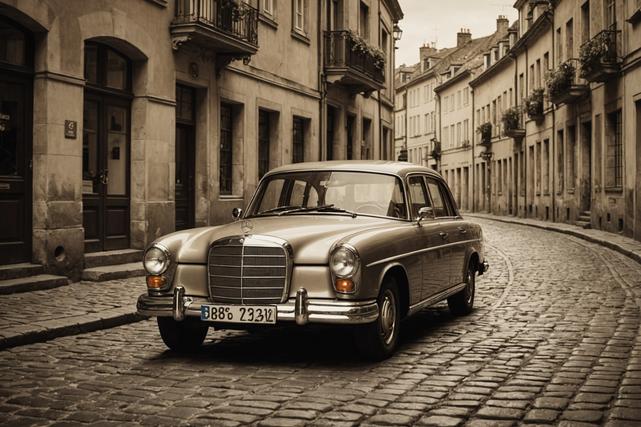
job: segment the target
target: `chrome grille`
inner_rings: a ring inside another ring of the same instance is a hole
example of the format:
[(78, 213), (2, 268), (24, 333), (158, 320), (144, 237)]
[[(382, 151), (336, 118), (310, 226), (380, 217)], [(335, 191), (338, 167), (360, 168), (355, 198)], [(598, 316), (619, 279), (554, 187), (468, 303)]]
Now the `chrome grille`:
[(208, 257), (208, 278), (210, 299), (214, 302), (233, 304), (271, 304), (284, 302), (287, 292), (290, 259), (286, 242), (267, 236), (247, 236), (230, 238), (217, 241), (210, 246)]

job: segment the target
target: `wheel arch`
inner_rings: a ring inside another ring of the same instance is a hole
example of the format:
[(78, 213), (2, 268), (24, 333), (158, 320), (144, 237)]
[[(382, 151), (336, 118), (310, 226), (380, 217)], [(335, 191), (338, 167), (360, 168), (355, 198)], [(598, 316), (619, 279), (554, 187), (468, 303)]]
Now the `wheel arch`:
[(409, 280), (404, 266), (398, 262), (388, 264), (381, 272), (378, 285), (378, 289), (380, 290), (384, 282), (389, 277), (393, 277), (398, 287), (401, 312), (401, 318), (405, 318), (409, 310), (410, 292)]

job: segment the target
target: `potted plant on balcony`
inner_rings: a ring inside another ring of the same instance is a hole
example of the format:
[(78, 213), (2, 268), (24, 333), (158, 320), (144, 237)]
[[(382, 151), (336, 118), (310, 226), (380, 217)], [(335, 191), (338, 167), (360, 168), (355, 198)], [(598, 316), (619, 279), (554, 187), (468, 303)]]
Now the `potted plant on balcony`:
[(377, 70), (381, 72), (384, 68), (385, 62), (385, 56), (384, 52), (380, 49), (367, 43), (367, 41), (352, 31), (349, 31), (349, 35), (351, 43), (351, 51), (359, 53), (367, 57), (369, 57)]
[(519, 139), (525, 136), (525, 130), (522, 125), (522, 111), (518, 106), (514, 106), (509, 108), (505, 110), (502, 116), (502, 121), (505, 131), (505, 135), (512, 138)]
[(551, 102), (557, 105), (563, 103), (571, 102), (583, 96), (588, 90), (585, 84), (575, 84), (576, 68), (570, 59), (560, 65), (557, 69), (549, 71), (546, 77), (546, 84)]
[(441, 145), (440, 141), (433, 139), (433, 144), (434, 142), (433, 148), (430, 154), (437, 162), (441, 157)]
[(478, 126), (477, 131), (478, 132), (480, 133), (481, 137), (481, 142), (479, 142), (483, 145), (488, 145), (491, 143), (492, 135), (492, 125), (489, 121)]
[(580, 49), (580, 61), (581, 67), (580, 72), (580, 76), (591, 82), (604, 82), (619, 72), (619, 65), (617, 60), (616, 43), (616, 31), (612, 30), (605, 30), (596, 35), (596, 36), (582, 45)]
[(531, 120), (533, 120), (538, 123), (542, 121), (544, 117), (544, 90), (541, 88), (537, 88), (524, 100), (525, 110)]

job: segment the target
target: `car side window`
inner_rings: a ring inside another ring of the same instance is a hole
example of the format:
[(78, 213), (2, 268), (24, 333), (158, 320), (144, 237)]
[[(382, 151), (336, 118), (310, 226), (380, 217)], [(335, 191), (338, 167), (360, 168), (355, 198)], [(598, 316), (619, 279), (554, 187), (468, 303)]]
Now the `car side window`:
[(437, 181), (428, 177), (427, 183), (430, 195), (433, 202), (433, 205), (435, 217), (444, 217), (448, 216), (448, 209), (445, 202)]
[(441, 191), (441, 194), (445, 202), (446, 207), (448, 211), (447, 217), (448, 216), (454, 217), (457, 216), (457, 210), (455, 201), (452, 198), (451, 194), (443, 182), (439, 182), (439, 187)]
[(412, 218), (417, 218), (419, 209), (423, 207), (430, 207), (431, 203), (426, 191), (424, 180), (422, 176), (418, 176), (414, 175), (416, 176), (411, 176), (408, 180), (408, 185), (411, 201), (411, 212)]

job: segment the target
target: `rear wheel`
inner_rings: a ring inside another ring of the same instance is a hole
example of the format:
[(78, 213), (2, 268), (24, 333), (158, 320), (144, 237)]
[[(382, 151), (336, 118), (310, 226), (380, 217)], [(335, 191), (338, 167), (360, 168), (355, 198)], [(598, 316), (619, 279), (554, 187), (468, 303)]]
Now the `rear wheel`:
[(447, 300), (449, 308), (452, 314), (457, 315), (464, 315), (468, 314), (472, 311), (474, 302), (475, 291), (476, 263), (470, 260), (465, 278), (466, 285), (464, 289), (450, 297)]
[(184, 321), (177, 321), (170, 317), (158, 317), (157, 321), (160, 334), (166, 346), (172, 350), (179, 352), (187, 352), (194, 351), (200, 347), (204, 340), (207, 334), (209, 326), (205, 323), (196, 318), (187, 317)]
[(355, 331), (355, 340), (360, 352), (366, 357), (375, 360), (381, 360), (390, 356), (394, 351), (396, 347), (398, 339), (400, 326), (400, 309), (398, 287), (393, 278), (387, 278), (383, 284), (377, 300), (379, 309), (379, 314), (377, 320), (371, 323), (357, 327)]

